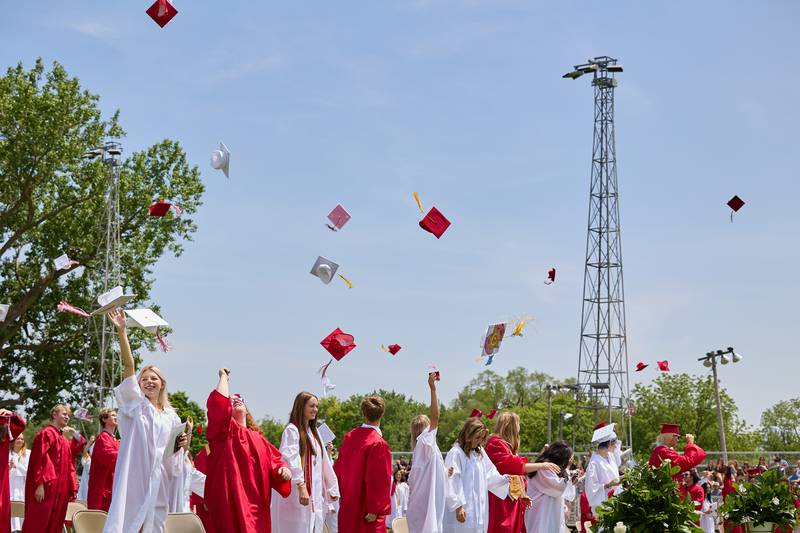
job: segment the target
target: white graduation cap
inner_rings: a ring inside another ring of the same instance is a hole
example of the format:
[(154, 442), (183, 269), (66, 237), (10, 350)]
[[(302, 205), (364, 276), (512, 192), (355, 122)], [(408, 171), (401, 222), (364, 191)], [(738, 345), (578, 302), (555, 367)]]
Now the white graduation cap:
[(594, 431), (591, 441), (591, 443), (597, 445), (605, 442), (609, 442), (617, 439), (617, 436), (614, 430), (615, 428), (615, 423), (611, 423)]
[(92, 417), (89, 414), (89, 410), (84, 407), (78, 407), (74, 413), (75, 418), (84, 421), (92, 421)]
[(215, 169), (222, 170), (226, 177), (229, 177), (229, 173), (230, 151), (222, 141), (220, 141), (219, 148), (212, 153), (211, 162), (211, 166)]
[(0, 304), (0, 322), (4, 321), (10, 308), (10, 304)]
[(101, 307), (90, 314), (92, 315), (96, 315), (104, 313), (112, 309), (123, 305), (135, 297), (133, 294), (125, 294), (123, 289), (121, 286), (117, 286), (98, 296), (97, 300)]
[(326, 423), (323, 421), (318, 425), (317, 429), (321, 439), (325, 445), (335, 440), (335, 435)]
[(331, 282), (339, 267), (340, 266), (336, 263), (319, 255), (310, 272), (313, 275), (319, 278), (323, 283), (328, 284)]
[(72, 266), (72, 262), (66, 253), (54, 259), (54, 263), (56, 270), (66, 270)]
[(146, 308), (140, 309), (126, 310), (125, 312), (127, 317), (126, 322), (126, 326), (130, 328), (137, 327), (141, 328), (152, 334), (156, 333), (159, 327), (167, 327), (169, 324), (158, 315), (150, 309)]

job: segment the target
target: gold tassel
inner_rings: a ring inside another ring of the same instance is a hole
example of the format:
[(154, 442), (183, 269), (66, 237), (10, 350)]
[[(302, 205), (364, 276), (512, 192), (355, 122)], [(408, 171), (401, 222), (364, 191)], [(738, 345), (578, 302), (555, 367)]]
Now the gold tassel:
[(348, 286), (349, 290), (353, 288), (353, 284), (345, 277), (341, 274), (338, 274), (339, 277), (344, 280), (344, 281)]
[(424, 213), (424, 210), (421, 204), (421, 202), (419, 196), (417, 192), (412, 192), (413, 196), (416, 201), (417, 204), (420, 211), (420, 212)]

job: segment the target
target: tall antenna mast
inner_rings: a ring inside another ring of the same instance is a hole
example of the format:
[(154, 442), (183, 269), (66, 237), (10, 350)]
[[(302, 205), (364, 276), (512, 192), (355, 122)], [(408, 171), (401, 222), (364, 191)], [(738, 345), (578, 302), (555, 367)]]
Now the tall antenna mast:
[(627, 434), (627, 445), (632, 445), (631, 413), (633, 409), (629, 399), (629, 385), (622, 255), (620, 233), (619, 198), (617, 175), (614, 112), (614, 95), (617, 82), (615, 75), (623, 70), (617, 59), (602, 55), (576, 67), (563, 78), (577, 79), (586, 74), (591, 74), (594, 91), (594, 133), (587, 238), (578, 369), (577, 416), (583, 410), (592, 410), (594, 422), (617, 422), (620, 437)]

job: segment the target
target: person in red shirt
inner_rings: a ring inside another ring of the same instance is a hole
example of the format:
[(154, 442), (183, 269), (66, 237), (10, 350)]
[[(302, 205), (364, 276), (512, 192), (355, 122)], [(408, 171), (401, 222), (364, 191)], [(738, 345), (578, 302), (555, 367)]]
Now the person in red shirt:
[(0, 533), (10, 533), (11, 520), (10, 515), (10, 496), (9, 473), (9, 451), (10, 443), (14, 441), (24, 430), (26, 426), (25, 421), (18, 415), (6, 409), (0, 409)]
[(115, 409), (105, 408), (100, 411), (99, 418), (102, 428), (95, 441), (92, 451), (88, 485), (87, 508), (101, 510), (108, 512), (111, 502), (115, 467), (120, 444), (114, 435), (117, 427), (117, 413)]
[(215, 531), (243, 533), (271, 533), (270, 505), (272, 489), (285, 498), (291, 493), (291, 473), (281, 458), (281, 453), (262, 434), (240, 395), (229, 395), (229, 369), (223, 367), (219, 372), (219, 380), (216, 390), (212, 391), (207, 400), (208, 423), (206, 433), (210, 448), (208, 457), (204, 499)]
[(391, 486), (392, 470), (391, 452), (388, 444), (382, 437), (380, 424), (385, 408), (384, 400), (378, 396), (366, 396), (361, 403), (361, 410), (365, 423), (351, 431), (344, 437), (334, 469), (338, 479), (340, 495), (340, 507), (338, 515), (338, 528), (341, 533), (385, 533), (387, 528), (385, 521), (391, 510)]
[[(516, 476), (518, 482), (512, 482), (511, 489), (508, 497), (502, 500), (490, 492), (489, 497), (489, 516), (488, 533), (518, 533), (524, 531), (524, 513), (526, 508), (530, 507), (531, 501), (526, 492), (526, 475), (532, 472), (547, 469), (556, 474), (560, 473), (560, 469), (557, 465), (548, 462), (536, 463), (529, 463), (527, 458), (516, 455), (520, 445), (520, 417), (515, 413), (506, 411), (497, 415), (495, 434), (490, 435), (484, 448), (487, 455), (501, 475)], [(519, 493), (515, 494), (514, 484), (518, 487)]]
[(74, 500), (77, 487), (75, 463), (82, 451), (87, 440), (74, 429), (68, 426), (71, 414), (70, 407), (58, 404), (51, 409), (51, 423), (40, 431), (34, 439), (26, 478), (25, 497), (25, 515), (23, 523), (23, 533), (62, 533), (68, 502)]
[(670, 423), (662, 423), (657, 445), (651, 454), (649, 461), (651, 467), (658, 468), (666, 460), (670, 460), (672, 464), (680, 467), (680, 472), (674, 476), (675, 481), (680, 481), (681, 474), (699, 465), (706, 457), (706, 452), (694, 443), (694, 436), (690, 434), (686, 434), (686, 444), (683, 454), (678, 453), (674, 448), (677, 446), (679, 438), (679, 425)]
[(704, 497), (704, 492), (702, 488), (698, 483), (700, 478), (695, 468), (688, 471), (683, 473), (683, 482), (680, 486), (680, 495), (683, 500), (690, 499), (695, 502), (696, 509), (701, 510)]

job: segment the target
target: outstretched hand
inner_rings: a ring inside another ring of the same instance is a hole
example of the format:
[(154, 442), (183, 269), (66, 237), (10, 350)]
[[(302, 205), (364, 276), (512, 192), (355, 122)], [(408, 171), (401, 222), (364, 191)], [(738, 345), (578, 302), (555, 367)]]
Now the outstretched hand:
[(126, 316), (124, 311), (118, 307), (107, 312), (106, 315), (115, 327), (119, 330), (124, 330), (126, 326)]
[(224, 374), (227, 377), (229, 377), (231, 372), (230, 369), (223, 367), (224, 368), (220, 368), (218, 372), (219, 377), (222, 378)]
[(559, 474), (561, 469), (558, 465), (550, 462), (544, 462), (540, 463), (536, 463), (540, 467), (536, 470), (547, 470), (555, 474)]
[(436, 387), (436, 374), (432, 372), (428, 374), (428, 384), (431, 389), (435, 389)]
[(279, 476), (284, 480), (287, 481), (291, 479), (291, 472), (287, 467), (283, 466), (278, 471)]

